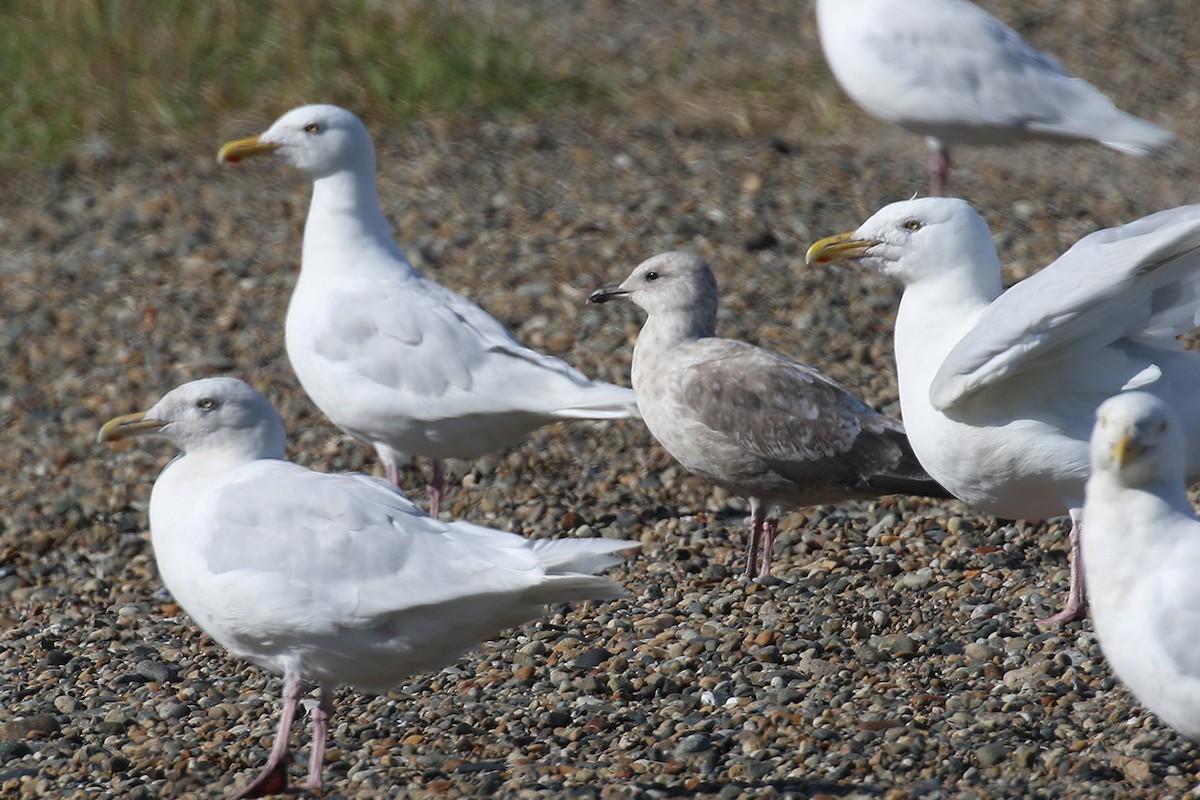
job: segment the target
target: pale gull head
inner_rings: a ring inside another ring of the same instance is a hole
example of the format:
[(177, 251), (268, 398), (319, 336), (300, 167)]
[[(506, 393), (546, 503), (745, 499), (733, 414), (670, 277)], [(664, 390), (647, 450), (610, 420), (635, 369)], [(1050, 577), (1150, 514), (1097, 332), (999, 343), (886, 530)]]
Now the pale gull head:
[(603, 303), (612, 299), (627, 298), (651, 315), (668, 314), (684, 314), (701, 319), (715, 321), (718, 299), (718, 288), (715, 278), (706, 263), (696, 255), (684, 252), (671, 252), (655, 256), (641, 263), (622, 283), (597, 290), (588, 299), (588, 303)]
[(370, 135), (358, 117), (350, 111), (333, 105), (317, 104), (292, 109), (278, 119), (261, 135), (229, 142), (219, 150), (218, 161), (235, 163), (245, 158), (274, 153), (295, 167), (318, 179), (344, 171), (373, 175), (375, 168), (374, 148)]
[(285, 428), (277, 412), (265, 397), (243, 381), (230, 377), (212, 377), (186, 383), (169, 392), (147, 411), (115, 418), (104, 425), (99, 434), (100, 441), (149, 436), (166, 439), (184, 452), (193, 455), (220, 455), (237, 459), (284, 458)]
[(1126, 392), (1108, 399), (1098, 407), (1091, 442), (1092, 472), (1108, 474), (1124, 486), (1134, 488), (1182, 480), (1186, 464), (1186, 437), (1174, 412), (1162, 399), (1145, 392)]
[(908, 286), (927, 278), (937, 277), (966, 268), (978, 268), (981, 274), (998, 275), (1000, 265), (988, 225), (967, 202), (954, 198), (921, 198), (889, 204), (877, 212), (854, 231), (821, 239), (810, 248), (806, 257), (809, 264), (851, 260), (895, 279)]

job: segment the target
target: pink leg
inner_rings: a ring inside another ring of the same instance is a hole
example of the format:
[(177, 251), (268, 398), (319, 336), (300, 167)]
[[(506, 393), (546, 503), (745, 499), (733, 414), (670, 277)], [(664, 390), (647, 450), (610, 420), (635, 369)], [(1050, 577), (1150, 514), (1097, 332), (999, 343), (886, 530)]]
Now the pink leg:
[(763, 529), (762, 564), (761, 571), (762, 576), (769, 576), (771, 573), (771, 566), (774, 543), (778, 527), (778, 518), (774, 516), (767, 516), (764, 522)]
[(301, 693), (301, 680), (299, 674), (289, 670), (284, 674), (283, 708), (275, 741), (266, 766), (252, 782), (232, 796), (232, 800), (243, 800), (247, 798), (255, 798), (281, 793), (286, 790), (288, 783), (287, 773), (290, 732)]
[(398, 466), (390, 459), (384, 462), (385, 473), (388, 481), (394, 486), (400, 489), (399, 473)]
[(1087, 617), (1088, 607), (1082, 557), (1082, 514), (1073, 509), (1071, 513), (1072, 526), (1070, 532), (1070, 582), (1067, 602), (1062, 610), (1048, 618), (1037, 620), (1038, 625), (1049, 626), (1082, 620)]
[(432, 479), (427, 488), (430, 508), (429, 513), (431, 517), (438, 518), (440, 507), (440, 501), (443, 495), (445, 482), (442, 464), (439, 459), (433, 459), (433, 474)]
[(929, 166), (930, 182), (930, 196), (944, 196), (947, 184), (951, 163), (948, 148), (942, 143), (933, 139), (928, 139), (931, 150)]
[(320, 790), (329, 720), (333, 710), (333, 699), (332, 690), (325, 686), (321, 686), (318, 705), (312, 710), (312, 746), (308, 777), (304, 788), (311, 791)]
[(757, 577), (758, 571), (759, 549), (762, 536), (764, 517), (764, 512), (757, 501), (751, 500), (751, 529), (745, 575), (749, 578)]

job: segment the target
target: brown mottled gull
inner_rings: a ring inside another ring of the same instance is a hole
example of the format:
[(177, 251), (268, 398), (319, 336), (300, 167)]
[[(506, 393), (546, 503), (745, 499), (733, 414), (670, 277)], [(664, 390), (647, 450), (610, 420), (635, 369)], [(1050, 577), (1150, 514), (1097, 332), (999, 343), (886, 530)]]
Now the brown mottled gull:
[(633, 350), (632, 383), (643, 418), (657, 440), (690, 471), (749, 499), (753, 518), (746, 574), (757, 575), (760, 544), (762, 574), (769, 574), (773, 541), (782, 509), (897, 493), (948, 496), (919, 466), (900, 423), (871, 409), (862, 399), (810, 367), (771, 351), (714, 335), (719, 291), (714, 277), (702, 258), (676, 251), (645, 260), (622, 284), (599, 289), (588, 298), (592, 304), (627, 297), (649, 314)]

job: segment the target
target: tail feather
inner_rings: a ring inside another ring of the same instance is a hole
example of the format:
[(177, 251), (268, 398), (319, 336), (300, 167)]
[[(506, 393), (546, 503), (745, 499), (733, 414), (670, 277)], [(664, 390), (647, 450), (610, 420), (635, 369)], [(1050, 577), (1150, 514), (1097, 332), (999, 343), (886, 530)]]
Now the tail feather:
[(576, 398), (576, 401), (557, 409), (552, 413), (557, 417), (571, 419), (621, 419), (628, 418), (641, 419), (642, 416), (632, 389), (612, 384), (594, 384)]
[(607, 578), (589, 575), (569, 574), (565, 575), (548, 575), (539, 584), (524, 591), (521, 595), (523, 600), (541, 605), (597, 600), (619, 599), (626, 595), (624, 588), (616, 582)]
[(640, 543), (631, 541), (596, 538), (580, 539), (538, 539), (531, 542), (532, 548), (549, 576), (588, 576), (619, 563), (623, 559), (615, 554), (640, 549)]

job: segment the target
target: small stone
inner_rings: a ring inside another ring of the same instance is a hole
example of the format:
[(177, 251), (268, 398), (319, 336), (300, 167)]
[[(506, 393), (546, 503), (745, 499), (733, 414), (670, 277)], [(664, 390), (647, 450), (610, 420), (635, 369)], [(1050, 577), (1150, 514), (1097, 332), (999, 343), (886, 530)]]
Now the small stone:
[(78, 709), (79, 705), (78, 701), (74, 698), (68, 695), (59, 695), (54, 698), (53, 703), (57, 710), (64, 714), (70, 714), (74, 712)]
[(1036, 763), (1038, 752), (1037, 748), (1027, 745), (1022, 745), (1017, 748), (1014, 753), (1014, 757), (1017, 764), (1021, 767), (1027, 769), (1032, 768)]
[(177, 677), (176, 671), (171, 667), (163, 662), (150, 659), (143, 659), (137, 663), (136, 668), (137, 673), (150, 681), (158, 683), (169, 683), (175, 681)]
[(989, 743), (975, 749), (975, 752), (977, 761), (981, 767), (989, 767), (994, 766), (1006, 760), (1009, 754), (1009, 750), (1005, 745), (998, 743)]
[(0, 763), (3, 763), (32, 754), (33, 750), (23, 741), (2, 741), (0, 744)]
[(880, 638), (879, 645), (880, 652), (890, 654), (897, 657), (905, 658), (915, 656), (917, 652), (917, 648), (916, 644), (912, 638), (906, 634), (891, 634)]
[(711, 745), (711, 739), (707, 734), (699, 733), (695, 733), (685, 736), (680, 740), (675, 749), (675, 755), (680, 756), (701, 753), (710, 749)]
[(979, 642), (973, 642), (966, 645), (963, 652), (970, 659), (977, 662), (990, 661), (998, 655), (998, 651), (985, 643)]
[(60, 726), (54, 715), (45, 714), (36, 715), (0, 724), (0, 741), (15, 741), (30, 738), (42, 738), (59, 732)]
[(991, 618), (1001, 611), (1001, 607), (997, 604), (991, 603), (985, 603), (975, 607), (969, 615), (972, 620)]
[(563, 711), (551, 711), (546, 715), (545, 720), (546, 725), (551, 728), (563, 728), (572, 724), (573, 720), (571, 714)]
[(573, 658), (573, 662), (576, 667), (584, 669), (593, 669), (609, 659), (613, 654), (605, 649), (599, 648), (591, 648)]
[(1125, 756), (1115, 756), (1112, 761), (1113, 766), (1120, 770), (1126, 780), (1138, 784), (1146, 784), (1150, 782), (1153, 776), (1152, 769), (1150, 763), (1142, 759)]
[(130, 721), (124, 712), (118, 709), (115, 709), (108, 712), (100, 723), (95, 727), (103, 733), (116, 734), (123, 734), (130, 724)]
[(174, 701), (168, 700), (160, 703), (155, 707), (155, 711), (159, 718), (165, 720), (172, 720), (179, 719), (187, 715), (188, 711), (187, 706), (181, 703)]
[(896, 588), (903, 590), (918, 590), (926, 588), (931, 584), (933, 574), (931, 568), (925, 567), (912, 572), (905, 573), (896, 582)]

